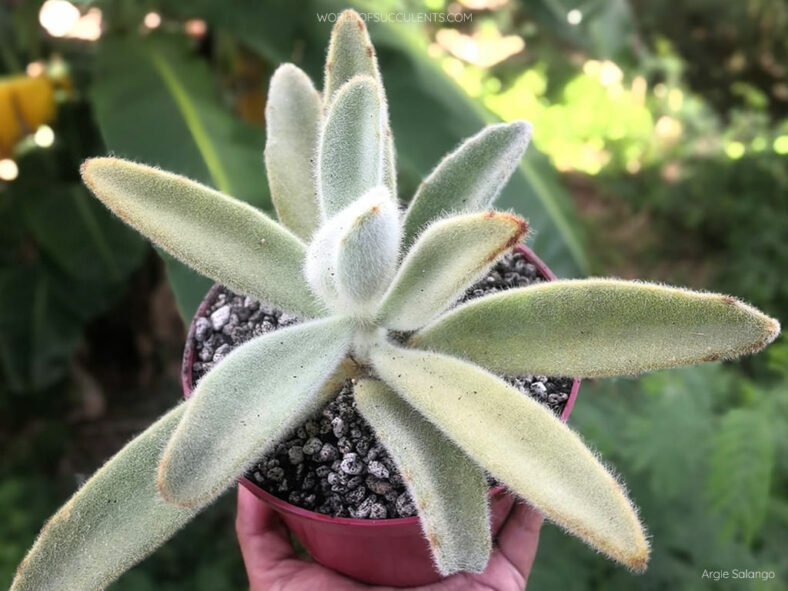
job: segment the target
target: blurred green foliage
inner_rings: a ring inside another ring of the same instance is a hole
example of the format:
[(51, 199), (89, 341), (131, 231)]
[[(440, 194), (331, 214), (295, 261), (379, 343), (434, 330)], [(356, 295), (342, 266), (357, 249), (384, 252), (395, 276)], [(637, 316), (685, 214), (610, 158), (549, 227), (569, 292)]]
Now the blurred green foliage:
[(723, 156), (711, 157), (692, 157), (675, 161), (672, 166), (676, 176), (669, 181), (665, 180), (663, 166), (649, 167), (638, 175), (624, 179), (607, 176), (601, 181), (617, 199), (624, 199), (637, 211), (647, 211), (661, 240), (651, 255), (665, 260), (688, 258), (712, 264), (710, 287), (738, 295), (780, 318), (785, 318), (788, 311), (788, 283), (778, 278), (782, 270), (788, 269), (788, 172), (786, 156), (765, 152), (731, 160)]
[[(262, 164), (261, 147), (264, 143), (263, 132), (238, 119), (216, 95), (211, 72), (206, 63), (195, 56), (182, 36), (151, 35), (141, 39), (137, 36), (110, 37), (101, 41), (101, 50), (96, 60), (91, 96), (96, 118), (108, 147), (115, 155), (183, 174), (264, 209), (272, 210)], [(212, 283), (162, 251), (158, 251), (166, 264), (179, 307), (185, 320), (189, 320)], [(140, 97), (140, 88), (145, 88), (144, 97)]]
[(547, 73), (535, 68), (529, 69), (505, 90), (485, 97), (485, 105), (505, 119), (525, 118), (534, 122), (534, 142), (548, 153), (559, 170), (576, 170), (595, 175), (606, 166), (619, 171), (628, 167), (637, 166), (659, 148), (660, 139), (654, 135), (654, 116), (645, 103), (645, 98), (632, 89), (623, 87), (620, 82), (622, 71), (611, 62), (588, 60), (582, 71), (568, 81), (556, 98), (552, 99), (547, 96)]
[(663, 3), (644, 0), (633, 0), (633, 8), (638, 16), (638, 26), (646, 38), (661, 38), (670, 40), (686, 65), (686, 77), (689, 85), (701, 92), (716, 110), (724, 113), (757, 102), (759, 107), (768, 109), (776, 119), (788, 116), (788, 40), (785, 33), (788, 26), (788, 6), (783, 0), (748, 0), (740, 2), (716, 2), (708, 0), (685, 0), (665, 11)]
[[(785, 500), (788, 489), (788, 472), (785, 464), (788, 423), (788, 389), (776, 374), (764, 384), (749, 379), (734, 370), (717, 364), (651, 375), (638, 381), (620, 380), (613, 383), (583, 384), (583, 398), (572, 417), (573, 426), (621, 473), (651, 532), (653, 551), (650, 567), (643, 576), (634, 576), (616, 568), (550, 526), (544, 529), (531, 581), (535, 589), (727, 589), (731, 582), (701, 579), (703, 570), (744, 569), (775, 572), (775, 579), (768, 581), (735, 581), (745, 589), (786, 589), (788, 562), (784, 557), (788, 519)], [(785, 346), (775, 350), (774, 357), (785, 354)]]
[(60, 141), (50, 150), (30, 150), (18, 159), (19, 179), (0, 187), (0, 310), (0, 415), (7, 415), (19, 397), (41, 392), (54, 385), (66, 375), (70, 358), (78, 344), (85, 325), (116, 302), (124, 292), (129, 275), (141, 264), (146, 248), (144, 241), (97, 203), (82, 185), (77, 171), (81, 159), (103, 148), (94, 127), (90, 124), (84, 104), (69, 104), (60, 109), (59, 128), (62, 134)]
[[(624, 243), (615, 254), (630, 267), (641, 264), (669, 269), (659, 279), (689, 279), (673, 270), (686, 261), (705, 270), (694, 286), (725, 291), (747, 299), (783, 321), (788, 317), (788, 285), (782, 276), (788, 265), (788, 88), (786, 84), (786, 4), (780, 0), (690, 0), (680, 3), (650, 0), (528, 1), (350, 0), (362, 12), (462, 10), (473, 17), (458, 23), (370, 23), (391, 105), (402, 196), (410, 195), (440, 156), (495, 117), (528, 119), (535, 123), (535, 145), (503, 195), (502, 204), (528, 216), (536, 232), (530, 244), (562, 277), (582, 274), (591, 265), (605, 274), (619, 271), (602, 265), (610, 253), (584, 251), (584, 234), (617, 229), (591, 226), (575, 213), (564, 181), (581, 179), (593, 194), (596, 206), (643, 217), (654, 240), (644, 249)], [(132, 0), (78, 2), (103, 9), (104, 35), (95, 43), (49, 37), (37, 23), (40, 1), (0, 5), (0, 75), (21, 72), (26, 64), (58, 55), (72, 85), (59, 93), (54, 147), (43, 149), (24, 139), (15, 155), (20, 176), (0, 186), (0, 483), (0, 584), (6, 582), (43, 521), (77, 486), (70, 458), (79, 423), (69, 418), (82, 385), (71, 378), (75, 352), (94, 335), (96, 324), (128, 313), (118, 302), (151, 300), (150, 294), (129, 292), (150, 248), (91, 199), (78, 180), (78, 164), (84, 157), (109, 152), (185, 174), (271, 210), (262, 164), (264, 91), (272, 71), (282, 61), (296, 61), (319, 83), (330, 23), (319, 23), (316, 14), (340, 11), (347, 3), (331, 0), (292, 2)], [(704, 569), (776, 570), (778, 581), (741, 583), (742, 588), (786, 589), (788, 528), (788, 346), (783, 338), (765, 354), (741, 365), (716, 364), (632, 380), (584, 384), (572, 422), (628, 484), (651, 532), (654, 554), (647, 574), (636, 579), (549, 525), (544, 531), (531, 587), (538, 589), (717, 589), (725, 585), (700, 577)], [(246, 583), (232, 528), (233, 499), (225, 498), (155, 555), (120, 580), (112, 589), (237, 589)], [(209, 282), (165, 257), (168, 278), (184, 318), (189, 319)], [(175, 400), (178, 391), (137, 393), (132, 375), (120, 378), (131, 398)], [(204, 34), (184, 34), (186, 19), (205, 19)], [(141, 24), (151, 10), (162, 16), (155, 32)], [(91, 343), (114, 354), (112, 343)], [(108, 407), (122, 396), (110, 390)]]

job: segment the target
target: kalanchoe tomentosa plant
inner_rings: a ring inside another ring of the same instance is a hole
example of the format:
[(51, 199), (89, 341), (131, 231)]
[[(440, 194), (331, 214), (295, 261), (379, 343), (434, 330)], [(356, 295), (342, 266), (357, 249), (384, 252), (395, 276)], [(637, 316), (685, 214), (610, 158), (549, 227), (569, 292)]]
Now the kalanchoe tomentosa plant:
[(227, 488), (258, 458), (337, 394), (338, 384), (353, 375), (356, 405), (394, 459), (413, 498), (440, 573), (484, 570), (491, 550), (486, 472), (539, 509), (550, 519), (632, 570), (644, 570), (650, 552), (644, 531), (622, 487), (572, 431), (544, 407), (507, 384), (500, 375), (610, 376), (734, 357), (761, 349), (778, 335), (779, 323), (732, 297), (635, 282), (598, 279), (553, 282), (501, 292), (452, 307), (466, 289), (527, 234), (527, 222), (514, 215), (488, 209), (524, 153), (531, 130), (525, 121), (489, 126), (446, 157), (421, 185), (404, 214), (399, 211), (395, 181), (394, 151), (381, 79), (365, 26), (357, 14), (346, 11), (335, 26), (329, 48), (322, 97), (299, 68), (285, 64), (273, 75), (267, 110), (268, 133), (265, 161), (279, 224), (256, 209), (182, 177), (138, 164), (109, 158), (89, 159), (81, 169), (86, 183), (110, 209), (165, 250), (212, 279), (304, 319), (302, 323), (250, 340), (233, 351), (199, 382), (191, 398), (161, 418), (102, 467), (47, 524), (18, 571), (13, 591), (101, 589), (160, 544)]

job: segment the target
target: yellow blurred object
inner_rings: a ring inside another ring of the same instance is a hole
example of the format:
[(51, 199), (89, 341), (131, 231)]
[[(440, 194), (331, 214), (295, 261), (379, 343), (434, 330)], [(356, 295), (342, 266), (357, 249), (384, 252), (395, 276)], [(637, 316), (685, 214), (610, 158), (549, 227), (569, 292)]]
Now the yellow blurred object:
[(10, 156), (13, 147), (20, 135), (20, 126), (16, 109), (14, 105), (13, 94), (10, 86), (0, 82), (0, 159)]
[(676, 111), (680, 110), (683, 102), (683, 95), (682, 91), (678, 88), (672, 88), (668, 93), (668, 102), (669, 106), (672, 111)]
[(31, 77), (20, 75), (0, 79), (0, 159), (11, 156), (15, 144), (24, 136), (34, 132), (42, 125), (51, 121), (55, 114), (55, 100), (53, 83), (46, 77)]
[(54, 118), (55, 112), (54, 87), (50, 80), (46, 78), (30, 78), (22, 77), (15, 86), (15, 93), (18, 98), (22, 116), (28, 131), (33, 131), (41, 125), (49, 122)]
[(781, 154), (788, 154), (788, 135), (784, 135), (776, 138), (773, 143), (773, 148), (776, 153)]

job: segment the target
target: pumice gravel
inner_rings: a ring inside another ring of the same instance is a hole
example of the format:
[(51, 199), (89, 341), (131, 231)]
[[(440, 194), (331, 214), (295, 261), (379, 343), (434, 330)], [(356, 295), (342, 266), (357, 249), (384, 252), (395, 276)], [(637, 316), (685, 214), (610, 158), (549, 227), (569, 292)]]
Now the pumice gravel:
[[(347, 379), (333, 401), (291, 433), (247, 473), (247, 477), (269, 493), (296, 506), (331, 516), (364, 519), (402, 518), (416, 515), (415, 505), (393, 461), (368, 424), (357, 411), (353, 399), (353, 383)], [(251, 338), (299, 322), (297, 318), (247, 297), (238, 295), (221, 286), (203, 316), (196, 317), (193, 345), (195, 352), (192, 374), (194, 384), (233, 349)], [(500, 291), (546, 281), (520, 251), (513, 251), (502, 258), (486, 276), (467, 290), (460, 303)], [(565, 407), (573, 383), (573, 379), (529, 375), (503, 377), (522, 393), (530, 396), (560, 415)]]

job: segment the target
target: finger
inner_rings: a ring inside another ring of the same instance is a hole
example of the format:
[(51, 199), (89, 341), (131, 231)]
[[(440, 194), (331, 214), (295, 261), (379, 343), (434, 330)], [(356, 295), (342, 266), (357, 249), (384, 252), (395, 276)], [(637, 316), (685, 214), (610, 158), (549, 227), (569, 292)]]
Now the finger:
[(274, 509), (266, 503), (260, 501), (242, 485), (238, 485), (236, 529), (249, 581), (250, 591), (265, 591), (273, 588), (312, 589), (322, 589), (334, 591), (360, 591), (368, 587), (314, 563), (301, 560), (297, 555), (290, 542), (289, 533), (281, 519)]
[(266, 567), (283, 559), (296, 556), (288, 535), (286, 527), (272, 507), (256, 498), (245, 486), (238, 484), (236, 531), (244, 558), (248, 565), (253, 557), (255, 564), (263, 563)]
[(498, 536), (498, 544), (501, 551), (523, 577), (527, 581), (537, 550), (540, 531), (544, 518), (541, 513), (529, 505), (517, 503), (513, 509)]

